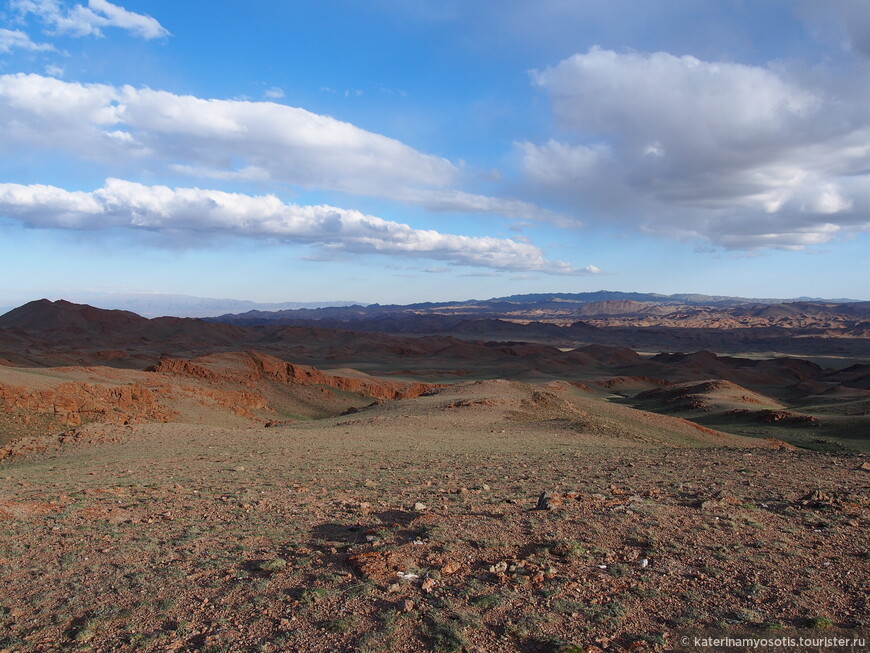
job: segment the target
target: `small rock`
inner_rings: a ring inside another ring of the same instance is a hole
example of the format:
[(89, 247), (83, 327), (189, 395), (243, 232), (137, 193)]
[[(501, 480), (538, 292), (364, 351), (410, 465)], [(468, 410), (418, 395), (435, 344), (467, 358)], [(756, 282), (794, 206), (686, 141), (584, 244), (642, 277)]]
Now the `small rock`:
[(865, 462), (861, 464), (861, 466), (857, 469), (870, 472), (870, 462)]
[(818, 489), (816, 490), (803, 496), (800, 501), (801, 504), (807, 506), (829, 505), (835, 502), (831, 495), (825, 493)]
[(410, 599), (406, 599), (403, 604), (402, 613), (408, 613), (414, 610), (415, 606), (414, 602)]
[(649, 560), (646, 558), (642, 558), (639, 563), (640, 567), (643, 568), (647, 568), (649, 565)]
[(368, 488), (373, 488), (377, 487), (377, 483), (372, 480), (368, 479), (364, 482), (364, 486)]
[(401, 580), (404, 573), (400, 571), (396, 572), (397, 568), (401, 569), (405, 562), (402, 558), (393, 552), (372, 551), (351, 555), (348, 559), (348, 564), (360, 575), (378, 581), (383, 581), (398, 576)]
[(492, 573), (504, 573), (508, 568), (508, 563), (504, 561), (501, 561), (489, 567), (489, 571)]
[(487, 484), (483, 484), (482, 486), (482, 490), (487, 491), (488, 491), (491, 489), (489, 485)]
[(451, 561), (444, 564), (441, 568), (442, 574), (449, 575), (457, 572), (462, 566), (457, 562)]
[(419, 512), (421, 512), (427, 510), (427, 505), (421, 502), (416, 502), (413, 506), (413, 510)]
[(421, 585), (421, 589), (426, 593), (430, 593), (436, 584), (435, 579), (431, 578), (425, 578)]
[(400, 591), (402, 586), (398, 583), (393, 583), (388, 586), (387, 591), (390, 593), (395, 593)]
[(735, 497), (726, 491), (720, 491), (712, 498), (701, 502), (699, 507), (703, 510), (712, 510), (723, 509), (739, 505), (740, 501)]
[(560, 495), (552, 492), (544, 491), (539, 497), (534, 510), (551, 510), (560, 508), (563, 503), (563, 497)]

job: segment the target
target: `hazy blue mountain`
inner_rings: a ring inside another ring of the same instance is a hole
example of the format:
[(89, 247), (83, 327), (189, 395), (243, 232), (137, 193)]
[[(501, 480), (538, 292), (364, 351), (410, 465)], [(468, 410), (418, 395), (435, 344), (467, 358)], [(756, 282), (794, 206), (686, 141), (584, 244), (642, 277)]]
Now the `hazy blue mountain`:
[[(261, 303), (247, 300), (195, 297), (187, 295), (152, 293), (70, 293), (63, 296), (49, 297), (49, 299), (65, 299), (69, 301), (86, 304), (99, 308), (127, 310), (149, 318), (165, 316), (186, 317), (206, 317), (228, 313), (239, 313), (253, 310), (274, 311), (293, 309), (311, 309), (335, 306), (347, 306), (355, 303), (350, 301)], [(7, 309), (0, 308), (0, 315), (15, 307), (11, 306)]]

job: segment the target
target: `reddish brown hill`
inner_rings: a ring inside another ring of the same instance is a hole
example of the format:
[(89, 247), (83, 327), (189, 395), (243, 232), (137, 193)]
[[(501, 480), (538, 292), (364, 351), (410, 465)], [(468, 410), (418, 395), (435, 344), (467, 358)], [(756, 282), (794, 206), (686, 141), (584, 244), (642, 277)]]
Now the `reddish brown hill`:
[(668, 409), (690, 411), (695, 410), (710, 411), (725, 405), (729, 409), (760, 406), (781, 408), (782, 406), (773, 400), (729, 381), (721, 380), (709, 380), (698, 383), (690, 382), (642, 392), (634, 397), (635, 401), (656, 403)]
[(835, 382), (847, 387), (866, 390), (870, 390), (870, 364), (856, 364), (826, 376), (824, 380)]
[(346, 376), (330, 374), (309, 366), (291, 364), (258, 352), (235, 352), (210, 355), (193, 359), (165, 358), (152, 368), (144, 371), (97, 367), (20, 368), (0, 366), (0, 443), (23, 436), (46, 434), (61, 428), (95, 422), (118, 424), (177, 421), (185, 423), (244, 424), (252, 420), (260, 422), (339, 415), (350, 408), (365, 406), (376, 400), (409, 399), (443, 386), (432, 384), (384, 380), (349, 370)]
[(149, 320), (138, 331), (137, 336), (153, 341), (172, 341), (190, 345), (206, 344), (213, 346), (237, 346), (251, 337), (251, 331), (242, 327), (208, 322), (198, 319), (190, 318), (162, 317)]
[(796, 383), (822, 377), (826, 371), (818, 365), (806, 360), (790, 358), (765, 359), (761, 360), (719, 356), (708, 351), (689, 353), (664, 353), (653, 357), (640, 366), (644, 375), (672, 380), (683, 381), (710, 379), (723, 379), (740, 385), (752, 387), (756, 385), (785, 387)]
[(210, 384), (236, 384), (255, 389), (261, 381), (266, 380), (285, 386), (307, 386), (316, 385), (377, 399), (404, 399), (416, 397), (426, 392), (442, 386), (438, 384), (414, 383), (378, 379), (364, 375), (356, 376), (333, 376), (313, 367), (289, 363), (259, 352), (241, 352), (212, 355), (191, 360), (164, 358), (149, 371), (183, 377), (195, 378)]
[(599, 345), (590, 345), (573, 350), (576, 353), (581, 353), (593, 360), (596, 365), (603, 366), (615, 366), (613, 367), (636, 365), (645, 360), (633, 350), (626, 347), (618, 347)]
[(99, 309), (88, 305), (75, 304), (64, 300), (52, 301), (41, 299), (24, 305), (0, 316), (0, 328), (35, 333), (50, 331), (66, 331), (77, 333), (93, 331), (106, 332), (128, 330), (132, 327), (138, 327), (149, 320), (129, 311)]
[(139, 367), (138, 358), (147, 358), (160, 351), (191, 352), (220, 349), (236, 349), (257, 336), (250, 329), (189, 318), (166, 317), (147, 319), (129, 311), (107, 310), (60, 300), (54, 302), (44, 299), (29, 303), (0, 316), (0, 349), (10, 352), (0, 355), (14, 364), (54, 366), (68, 364), (76, 365), (114, 361), (121, 367)]

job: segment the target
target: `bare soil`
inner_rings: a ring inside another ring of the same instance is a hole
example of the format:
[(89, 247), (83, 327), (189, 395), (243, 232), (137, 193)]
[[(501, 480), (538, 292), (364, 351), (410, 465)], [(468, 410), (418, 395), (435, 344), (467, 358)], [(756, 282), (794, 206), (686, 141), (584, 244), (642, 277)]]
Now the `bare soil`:
[[(769, 441), (724, 434), (680, 419), (607, 403), (577, 385), (557, 383), (536, 387), (509, 381), (466, 382), (409, 399), (391, 400), (342, 416), (303, 420), (270, 427), (180, 423), (90, 424), (0, 464), (0, 651), (177, 651), (648, 651), (670, 649), (685, 628), (772, 633), (827, 627), (867, 631), (870, 560), (867, 459), (860, 454), (800, 451)], [(549, 509), (534, 510), (543, 491)]]

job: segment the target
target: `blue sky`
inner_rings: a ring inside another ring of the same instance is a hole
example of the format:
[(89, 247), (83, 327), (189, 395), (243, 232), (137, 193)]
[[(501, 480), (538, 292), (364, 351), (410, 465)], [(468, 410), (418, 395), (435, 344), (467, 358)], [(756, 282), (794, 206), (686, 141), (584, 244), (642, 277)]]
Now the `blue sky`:
[(825, 296), (870, 299), (870, 7), (866, 0), (667, 1), (455, 0), (285, 1), (223, 2), (8, 0), (0, 8), (0, 248), (0, 306), (40, 296), (149, 292), (274, 301), (352, 300), (384, 303), (487, 297), (526, 292), (578, 292), (601, 289), (671, 293), (694, 292), (761, 297)]

